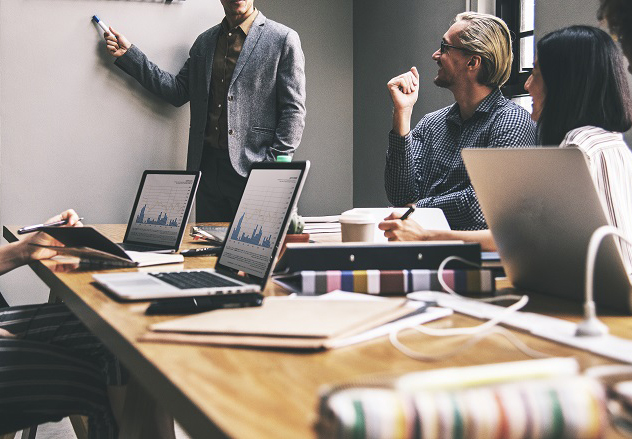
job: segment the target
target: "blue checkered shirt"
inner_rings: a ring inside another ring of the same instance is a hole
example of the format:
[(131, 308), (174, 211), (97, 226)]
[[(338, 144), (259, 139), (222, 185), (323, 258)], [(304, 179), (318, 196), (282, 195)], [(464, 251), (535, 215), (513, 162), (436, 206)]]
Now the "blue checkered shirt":
[(418, 207), (433, 207), (442, 209), (452, 229), (457, 230), (478, 230), (488, 228), (461, 157), (461, 150), (466, 147), (473, 148), (530, 146), (536, 144), (536, 128), (528, 112), (503, 96), (497, 88), (482, 101), (471, 118), (465, 121), (461, 120), (458, 103), (424, 116), (414, 129), (404, 137), (390, 131), (385, 170), (385, 187), (389, 201), (397, 207), (416, 202)]

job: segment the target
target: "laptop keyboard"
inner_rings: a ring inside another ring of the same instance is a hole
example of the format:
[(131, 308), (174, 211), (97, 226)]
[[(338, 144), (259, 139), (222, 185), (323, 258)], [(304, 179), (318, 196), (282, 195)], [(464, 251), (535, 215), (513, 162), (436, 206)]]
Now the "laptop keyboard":
[(207, 271), (186, 271), (184, 272), (176, 272), (148, 273), (151, 275), (167, 283), (180, 289), (209, 288), (236, 286), (244, 285), (216, 275)]

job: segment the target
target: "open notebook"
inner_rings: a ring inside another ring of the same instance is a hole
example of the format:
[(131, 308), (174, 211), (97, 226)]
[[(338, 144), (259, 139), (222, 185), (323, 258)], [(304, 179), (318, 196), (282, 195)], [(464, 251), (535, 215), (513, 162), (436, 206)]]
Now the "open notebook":
[(145, 266), (183, 262), (183, 256), (179, 254), (130, 251), (126, 251), (120, 246), (92, 227), (45, 227), (40, 229), (65, 245), (64, 247), (46, 246), (56, 251), (60, 254), (79, 257), (83, 264), (91, 265), (95, 268), (126, 267)]

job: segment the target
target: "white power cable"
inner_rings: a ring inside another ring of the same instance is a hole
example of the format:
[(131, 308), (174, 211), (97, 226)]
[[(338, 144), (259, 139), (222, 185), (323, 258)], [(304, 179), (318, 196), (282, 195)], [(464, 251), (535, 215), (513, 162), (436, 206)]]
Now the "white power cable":
[(517, 302), (499, 312), (495, 317), (477, 326), (460, 328), (438, 328), (424, 327), (422, 326), (413, 328), (424, 334), (434, 336), (446, 336), (469, 335), (474, 335), (488, 330), (497, 325), (507, 318), (506, 317), (524, 307), (528, 302), (528, 296), (521, 296)]
[[(491, 335), (499, 335), (506, 338), (510, 343), (524, 354), (533, 358), (547, 358), (553, 356), (548, 354), (532, 349), (516, 336), (516, 335), (502, 327), (494, 327), (490, 329), (469, 337), (467, 341), (457, 348), (444, 354), (430, 355), (420, 353), (411, 349), (402, 343), (398, 337), (398, 331), (394, 331), (389, 334), (389, 339), (392, 345), (402, 353), (410, 358), (421, 361), (436, 361), (446, 359), (454, 356), (466, 350)], [(411, 328), (423, 333), (423, 330), (430, 328), (419, 327)]]
[(608, 334), (608, 327), (597, 318), (594, 297), (594, 289), (593, 280), (597, 254), (600, 246), (604, 238), (609, 235), (615, 235), (627, 243), (632, 245), (632, 242), (616, 228), (612, 226), (601, 226), (594, 231), (589, 242), (586, 261), (585, 293), (584, 314), (584, 320), (577, 325), (575, 336), (602, 336)]
[(471, 298), (463, 296), (455, 292), (444, 280), (444, 270), (448, 262), (456, 260), (479, 269), (481, 268), (479, 265), (457, 256), (449, 256), (442, 261), (438, 268), (437, 275), (439, 281), (444, 291), (454, 296), (468, 300), (472, 300), (489, 303), (507, 300), (516, 300), (518, 301), (524, 297), (528, 296), (509, 295), (505, 295), (486, 298)]
[(480, 266), (457, 256), (450, 256), (443, 260), (439, 266), (437, 273), (438, 279), (443, 289), (451, 295), (463, 300), (472, 300), (482, 302), (494, 302), (508, 300), (517, 300), (513, 304), (499, 312), (495, 317), (477, 326), (460, 328), (433, 328), (422, 325), (410, 328), (426, 335), (435, 336), (461, 336), (466, 335), (472, 338), (453, 351), (435, 356), (422, 354), (407, 347), (398, 339), (398, 335), (404, 328), (393, 331), (389, 334), (389, 339), (392, 345), (401, 352), (411, 358), (423, 361), (436, 360), (450, 357), (474, 345), (489, 335), (496, 334), (503, 336), (522, 352), (529, 356), (536, 358), (548, 357), (549, 355), (530, 348), (513, 334), (505, 329), (496, 327), (511, 314), (523, 308), (528, 302), (528, 296), (506, 295), (489, 298), (470, 298), (460, 295), (447, 285), (443, 277), (446, 264), (451, 261), (456, 260), (480, 269)]

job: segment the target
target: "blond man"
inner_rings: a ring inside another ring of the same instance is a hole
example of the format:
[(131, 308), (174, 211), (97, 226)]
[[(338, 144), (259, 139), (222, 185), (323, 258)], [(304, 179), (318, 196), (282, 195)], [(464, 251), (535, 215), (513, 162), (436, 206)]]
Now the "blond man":
[(443, 210), (453, 230), (481, 230), (487, 226), (461, 158), (461, 149), (468, 147), (509, 147), (534, 145), (536, 141), (535, 126), (527, 111), (503, 97), (500, 88), (510, 77), (512, 58), (511, 36), (505, 22), (492, 15), (467, 12), (457, 15), (452, 25), (442, 37), (440, 48), (431, 55), (439, 67), (434, 84), (451, 91), (456, 102), (452, 105), (428, 114), (411, 131), (411, 114), (420, 92), (419, 75), (416, 67), (390, 80), (387, 85), (393, 102), (393, 125), (389, 137), (385, 174), (385, 187), (390, 202), (397, 206), (415, 203), (419, 207), (435, 207)]

